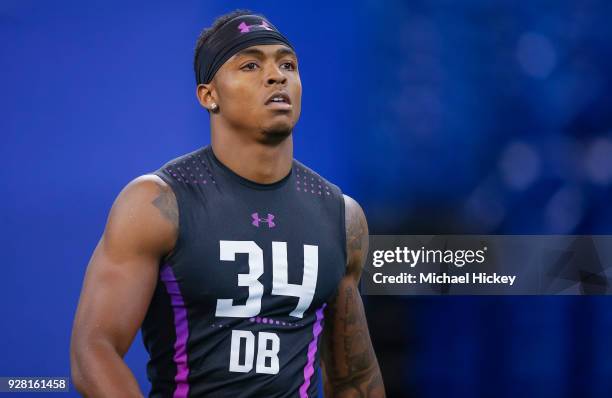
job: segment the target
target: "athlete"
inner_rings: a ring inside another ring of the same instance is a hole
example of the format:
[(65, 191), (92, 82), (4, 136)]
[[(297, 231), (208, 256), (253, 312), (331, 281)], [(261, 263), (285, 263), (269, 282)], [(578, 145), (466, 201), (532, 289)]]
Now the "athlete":
[(150, 397), (316, 397), (318, 393), (318, 370), (322, 370), (325, 397), (384, 397), (383, 381), (370, 339), (358, 286), (368, 247), (368, 228), (361, 207), (326, 179), (293, 158), (292, 131), (301, 111), (301, 85), (296, 54), (290, 42), (263, 16), (239, 10), (221, 17), (198, 38), (194, 63), (199, 103), (210, 112), (211, 144), (172, 160), (156, 171), (136, 178), (121, 191), (112, 207), (105, 230), (89, 262), (75, 319), (71, 343), (71, 369), (75, 388), (87, 397), (141, 397), (138, 383), (123, 359), (139, 328), (150, 357), (146, 370), (151, 386)]

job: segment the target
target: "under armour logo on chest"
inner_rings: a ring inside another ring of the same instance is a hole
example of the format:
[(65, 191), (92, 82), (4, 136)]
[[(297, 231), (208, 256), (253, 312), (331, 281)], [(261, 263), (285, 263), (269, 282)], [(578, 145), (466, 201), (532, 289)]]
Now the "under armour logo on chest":
[(268, 213), (266, 218), (260, 218), (258, 212), (255, 212), (251, 214), (252, 222), (251, 224), (256, 227), (260, 227), (260, 223), (264, 222), (267, 223), (268, 227), (271, 228), (275, 227), (276, 224), (273, 221), (275, 217), (273, 214)]

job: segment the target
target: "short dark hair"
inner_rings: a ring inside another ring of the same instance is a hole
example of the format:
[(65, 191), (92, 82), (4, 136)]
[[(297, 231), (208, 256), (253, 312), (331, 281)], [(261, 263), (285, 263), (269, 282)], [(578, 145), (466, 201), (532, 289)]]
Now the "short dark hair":
[(235, 10), (220, 16), (216, 18), (216, 19), (211, 26), (202, 30), (197, 40), (194, 52), (194, 58), (193, 63), (195, 76), (197, 82), (198, 72), (198, 56), (200, 51), (203, 46), (215, 32), (216, 32), (226, 23), (236, 17), (243, 15), (257, 15), (263, 17), (261, 14), (255, 13), (250, 10), (246, 9), (237, 9)]

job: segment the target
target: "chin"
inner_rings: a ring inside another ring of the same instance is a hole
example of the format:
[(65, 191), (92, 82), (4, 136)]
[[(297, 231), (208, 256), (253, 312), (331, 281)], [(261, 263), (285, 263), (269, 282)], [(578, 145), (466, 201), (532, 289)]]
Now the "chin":
[(288, 122), (278, 122), (264, 127), (263, 130), (264, 134), (269, 137), (278, 139), (280, 138), (284, 138), (288, 136), (292, 133), (293, 128), (293, 124)]

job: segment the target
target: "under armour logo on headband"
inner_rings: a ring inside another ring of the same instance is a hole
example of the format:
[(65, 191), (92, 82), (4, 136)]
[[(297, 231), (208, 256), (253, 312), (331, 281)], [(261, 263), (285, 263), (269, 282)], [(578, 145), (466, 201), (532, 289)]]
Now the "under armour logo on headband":
[(252, 225), (259, 227), (260, 222), (264, 222), (267, 223), (268, 227), (271, 228), (275, 227), (274, 218), (276, 217), (272, 214), (268, 213), (266, 218), (260, 218), (258, 213), (256, 212), (251, 214), (252, 220)]
[(262, 28), (266, 30), (273, 31), (273, 30), (267, 23), (267, 22), (262, 20), (261, 24), (257, 25), (248, 25), (244, 22), (242, 22), (238, 25), (238, 29), (239, 29), (241, 33), (247, 33), (251, 31), (251, 28)]

